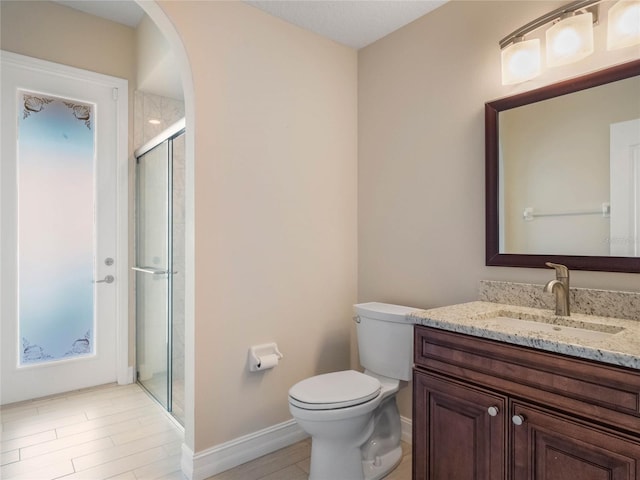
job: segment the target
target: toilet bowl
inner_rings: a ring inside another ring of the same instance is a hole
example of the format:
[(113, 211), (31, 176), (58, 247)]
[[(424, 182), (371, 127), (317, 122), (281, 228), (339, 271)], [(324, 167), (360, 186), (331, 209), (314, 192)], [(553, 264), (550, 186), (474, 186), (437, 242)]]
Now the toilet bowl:
[[(351, 370), (320, 375), (303, 381), (291, 388), (289, 396), (290, 412), (301, 428), (312, 437), (310, 480), (377, 480), (393, 469), (401, 459), (400, 434), (400, 420), (395, 403), (395, 394), (399, 389), (399, 381), (375, 376), (370, 372), (364, 373)], [(373, 435), (379, 425), (387, 434), (384, 438)], [(397, 423), (390, 419), (395, 412)], [(381, 412), (392, 412), (385, 415)], [(386, 408), (380, 409), (383, 404)]]
[[(380, 480), (397, 466), (402, 457), (400, 417), (394, 396), (411, 376), (413, 325), (406, 320), (406, 315), (415, 309), (388, 304), (370, 303), (355, 305), (361, 363), (365, 368), (365, 373), (349, 370), (315, 376), (298, 382), (289, 391), (289, 410), (301, 428), (312, 437), (311, 462), (309, 480)], [(375, 371), (367, 369), (368, 365), (374, 366)]]

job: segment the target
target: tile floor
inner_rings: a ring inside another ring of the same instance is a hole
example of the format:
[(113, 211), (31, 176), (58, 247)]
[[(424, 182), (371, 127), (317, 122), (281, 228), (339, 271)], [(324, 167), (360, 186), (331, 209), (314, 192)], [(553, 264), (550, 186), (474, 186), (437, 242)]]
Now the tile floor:
[[(184, 480), (179, 468), (183, 432), (166, 412), (136, 384), (124, 386), (108, 385), (0, 407), (2, 430), (0, 434), (1, 458), (0, 477), (4, 480), (107, 480)], [(305, 440), (212, 477), (207, 480), (306, 480), (309, 468), (310, 440)], [(404, 456), (399, 466), (385, 480), (411, 480), (411, 447), (403, 443)]]
[[(310, 454), (310, 439), (295, 444), (212, 477), (206, 480), (308, 480)], [(403, 457), (399, 466), (383, 480), (411, 480), (411, 446), (403, 442)]]
[(107, 385), (0, 407), (2, 430), (0, 434), (1, 458), (0, 477), (4, 480), (49, 480), (63, 478), (67, 480), (98, 480), (102, 479), (125, 480), (151, 479), (182, 480), (180, 461), (183, 432), (165, 411), (136, 384), (123, 386)]

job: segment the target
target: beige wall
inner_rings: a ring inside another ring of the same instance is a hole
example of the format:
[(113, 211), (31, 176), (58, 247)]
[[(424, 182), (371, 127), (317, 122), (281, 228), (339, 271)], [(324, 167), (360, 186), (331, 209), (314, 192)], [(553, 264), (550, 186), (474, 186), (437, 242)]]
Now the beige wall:
[(2, 0), (1, 5), (1, 19), (0, 46), (4, 50), (126, 79), (135, 84), (135, 32), (132, 28), (80, 12), (49, 1), (12, 1)]
[[(195, 452), (290, 419), (286, 393), (292, 384), (313, 374), (349, 367), (349, 333), (352, 304), (356, 301), (357, 77), (356, 52), (293, 26), (240, 2), (194, 2), (164, 2), (160, 3), (182, 38), (192, 69), (195, 98)], [(259, 373), (247, 372), (247, 351), (251, 345), (276, 341), (285, 357), (276, 369)]]
[(155, 23), (145, 14), (136, 28), (137, 64), (137, 89), (154, 95), (183, 101), (183, 89), (180, 72), (176, 65), (176, 60), (168, 41)]
[[(454, 0), (398, 31), (359, 51), (358, 92), (359, 180), (358, 301), (379, 300), (420, 307), (433, 307), (477, 299), (478, 280), (485, 279), (542, 283), (553, 276), (550, 270), (489, 267), (484, 266), (485, 231), (484, 224), (484, 102), (638, 56), (639, 49), (611, 52), (599, 51), (582, 62), (546, 72), (536, 80), (515, 86), (501, 86), (499, 40), (514, 30), (565, 2), (527, 1), (462, 1)], [(573, 286), (640, 291), (637, 275), (590, 272), (572, 272)], [(401, 414), (411, 417), (410, 389), (401, 393)]]

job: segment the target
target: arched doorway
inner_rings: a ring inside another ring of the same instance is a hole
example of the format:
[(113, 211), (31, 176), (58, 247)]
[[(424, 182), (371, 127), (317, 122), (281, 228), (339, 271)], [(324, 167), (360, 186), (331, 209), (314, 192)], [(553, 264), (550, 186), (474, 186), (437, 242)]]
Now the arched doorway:
[(185, 348), (184, 369), (185, 373), (184, 384), (184, 401), (185, 409), (184, 414), (185, 444), (191, 451), (194, 447), (194, 360), (193, 356), (194, 346), (194, 243), (194, 168), (195, 164), (194, 151), (195, 113), (194, 115), (195, 99), (191, 69), (186, 52), (179, 35), (172, 23), (160, 6), (155, 2), (151, 2), (135, 0), (155, 24), (170, 45), (181, 79), (184, 98), (185, 116), (185, 234), (184, 316), (185, 326), (184, 334)]

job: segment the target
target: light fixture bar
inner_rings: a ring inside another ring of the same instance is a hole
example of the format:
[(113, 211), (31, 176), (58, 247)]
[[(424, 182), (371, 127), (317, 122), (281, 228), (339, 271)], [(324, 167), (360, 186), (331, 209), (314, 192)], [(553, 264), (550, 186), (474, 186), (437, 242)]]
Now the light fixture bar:
[(521, 27), (502, 39), (499, 43), (501, 49), (503, 49), (525, 35), (559, 18), (568, 13), (572, 13), (592, 6), (601, 2), (603, 0), (577, 0), (550, 12), (532, 21)]

